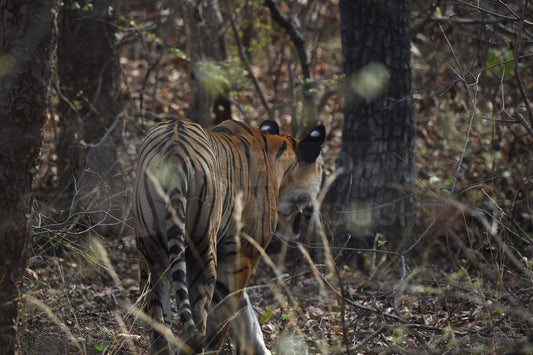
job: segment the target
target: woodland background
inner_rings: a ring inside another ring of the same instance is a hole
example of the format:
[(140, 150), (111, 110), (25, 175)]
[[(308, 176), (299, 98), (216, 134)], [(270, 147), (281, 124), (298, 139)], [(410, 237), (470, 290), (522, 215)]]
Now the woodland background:
[[(411, 167), (413, 186), (402, 187), (413, 201), (413, 217), (408, 232), (400, 243), (374, 235), (358, 243), (339, 242), (325, 219), (325, 229), (315, 237), (295, 242), (275, 241), (249, 281), (249, 293), (262, 325), (267, 344), (275, 354), (410, 353), (490, 354), (533, 353), (532, 329), (533, 267), (533, 191), (533, 118), (531, 100), (533, 96), (533, 6), (527, 1), (411, 1), (412, 102), (415, 122), (415, 165)], [(124, 0), (107, 9), (89, 1), (65, 1), (60, 9), (57, 67), (52, 77), (51, 102), (44, 133), (44, 142), (34, 182), (31, 255), (22, 286), (22, 306), (18, 324), (23, 354), (147, 354), (148, 328), (129, 307), (138, 301), (137, 260), (129, 210), (137, 147), (144, 133), (157, 122), (186, 116), (191, 107), (190, 57), (186, 33), (193, 30), (186, 9), (171, 1)], [(296, 25), (304, 39), (312, 84), (303, 79), (296, 46), (262, 1), (244, 0), (218, 2), (226, 58), (206, 64), (213, 90), (224, 90), (234, 118), (256, 125), (269, 116), (278, 120), (284, 133), (301, 133), (302, 126), (295, 119), (304, 109), (307, 90), (312, 90), (318, 109), (318, 119), (327, 126), (328, 142), (324, 150), (329, 175), (334, 174), (334, 163), (341, 146), (344, 104), (339, 5), (337, 1), (277, 1), (278, 9)], [(85, 39), (61, 37), (63, 20), (69, 16)], [(104, 57), (97, 71), (68, 57)], [(98, 91), (112, 92), (106, 112), (95, 110)], [(101, 50), (88, 49), (85, 40), (103, 42)], [(102, 23), (113, 28), (111, 37), (97, 31)], [(80, 176), (63, 173), (83, 166)], [(98, 20), (82, 22), (97, 12)], [(228, 340), (223, 353), (232, 352)], [(116, 67), (106, 56), (116, 56)]]

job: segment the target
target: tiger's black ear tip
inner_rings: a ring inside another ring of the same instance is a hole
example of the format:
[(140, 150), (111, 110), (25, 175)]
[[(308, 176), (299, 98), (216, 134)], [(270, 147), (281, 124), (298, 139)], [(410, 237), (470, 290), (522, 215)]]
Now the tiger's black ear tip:
[(323, 125), (319, 125), (312, 131), (311, 131), (310, 135), (318, 140), (324, 141), (326, 137), (326, 133), (325, 126)]
[(309, 163), (314, 163), (320, 154), (322, 145), (326, 138), (326, 131), (324, 125), (319, 125), (314, 129), (302, 140), (300, 142), (298, 146), (298, 152), (299, 160)]
[(323, 125), (319, 125), (310, 132), (303, 140), (317, 142), (317, 141), (321, 142), (321, 143), (325, 141), (326, 137), (326, 133), (325, 126)]
[(268, 132), (272, 134), (279, 134), (279, 126), (275, 121), (271, 120), (264, 120), (266, 121), (262, 122), (259, 128), (263, 131)]

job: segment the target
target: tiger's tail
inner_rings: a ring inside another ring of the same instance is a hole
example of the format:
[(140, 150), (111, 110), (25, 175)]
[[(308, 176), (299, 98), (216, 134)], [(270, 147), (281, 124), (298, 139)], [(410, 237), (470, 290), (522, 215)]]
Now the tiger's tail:
[[(135, 219), (142, 221), (144, 225), (136, 230), (143, 230), (145, 234), (137, 238), (143, 252), (139, 257), (141, 264), (141, 286), (148, 289), (147, 313), (157, 322), (165, 324), (167, 328), (171, 328), (170, 291), (170, 283), (175, 291), (179, 314), (187, 337), (184, 341), (187, 346), (179, 344), (183, 354), (202, 348), (205, 341), (203, 334), (198, 330), (193, 318), (188, 286), (186, 252), (186, 195), (187, 185), (186, 181), (180, 181), (180, 187), (165, 184), (167, 174), (159, 169), (146, 169), (144, 191), (137, 192), (137, 203), (144, 202), (139, 207), (141, 218)], [(164, 335), (153, 329), (152, 334), (152, 353), (166, 352), (173, 353), (170, 345)]]
[[(172, 204), (167, 213), (167, 217), (169, 225), (167, 232), (169, 267), (169, 278), (175, 291), (179, 315), (184, 328), (184, 333), (188, 338), (183, 339), (190, 349), (194, 351), (198, 351), (204, 347), (205, 341), (205, 336), (199, 330), (195, 322), (193, 315), (190, 298), (187, 271), (186, 238), (185, 222), (186, 218), (185, 211), (186, 198), (182, 193), (180, 198), (174, 198)], [(187, 351), (182, 348), (180, 354)]]

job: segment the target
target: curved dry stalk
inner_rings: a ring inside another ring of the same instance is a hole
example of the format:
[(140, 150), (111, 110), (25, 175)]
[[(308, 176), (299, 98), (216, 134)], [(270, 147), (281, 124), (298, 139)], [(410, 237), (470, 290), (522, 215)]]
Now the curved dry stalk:
[(28, 294), (26, 294), (21, 297), (26, 300), (30, 303), (36, 307), (40, 309), (49, 317), (51, 321), (59, 327), (68, 337), (76, 346), (80, 351), (81, 354), (88, 354), (84, 346), (82, 346), (74, 336), (70, 330), (53, 312), (51, 308), (36, 298)]
[(140, 310), (135, 306), (127, 302), (121, 302), (121, 306), (127, 313), (132, 315), (147, 324), (154, 329), (159, 333), (162, 334), (169, 343), (181, 349), (186, 352), (190, 352), (191, 350), (189, 346), (183, 341), (179, 338), (175, 336), (171, 329), (168, 328), (163, 324), (156, 321), (146, 313)]

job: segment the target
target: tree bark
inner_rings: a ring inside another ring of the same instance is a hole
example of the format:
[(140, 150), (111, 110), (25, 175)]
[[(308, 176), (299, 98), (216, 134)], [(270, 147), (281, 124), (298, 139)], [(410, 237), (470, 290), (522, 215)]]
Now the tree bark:
[(303, 82), (302, 87), (303, 108), (300, 116), (292, 119), (293, 127), (292, 132), (293, 136), (301, 136), (308, 133), (318, 124), (317, 109), (315, 97), (313, 93), (313, 80), (311, 74), (311, 65), (309, 57), (307, 53), (304, 36), (291, 17), (283, 15), (274, 0), (264, 0), (265, 6), (269, 8), (272, 19), (287, 32), (296, 50), (300, 64)]
[[(74, 0), (65, 0), (60, 13), (59, 23), (58, 68), (59, 88), (61, 100), (58, 108), (60, 119), (60, 134), (57, 146), (59, 182), (58, 186), (60, 198), (56, 207), (65, 208), (71, 205), (72, 199), (78, 194), (75, 206), (82, 206), (86, 209), (102, 209), (120, 218), (120, 211), (122, 203), (123, 179), (120, 163), (117, 159), (117, 148), (122, 141), (119, 115), (122, 109), (120, 93), (120, 67), (115, 45), (116, 28), (112, 24), (114, 14), (107, 12), (115, 7), (116, 1), (95, 0), (91, 2), (94, 8), (87, 10), (73, 8)], [(105, 218), (99, 214), (98, 219)]]
[(42, 141), (42, 129), (45, 121), (49, 99), (49, 83), (52, 72), (56, 41), (56, 24), (57, 4), (55, 0), (0, 0), (0, 41), (2, 45), (0, 52), (0, 184), (1, 193), (0, 210), (0, 347), (2, 354), (14, 354), (17, 349), (16, 332), (20, 294), (19, 289), (27, 262), (30, 237), (29, 221), (31, 214), (32, 193), (31, 186), (35, 170), (35, 161), (39, 153)]
[(199, 1), (180, 1), (181, 8), (186, 26), (187, 34), (187, 41), (190, 60), (190, 86), (191, 96), (189, 103), (188, 115), (190, 119), (197, 122), (205, 128), (231, 118), (231, 106), (229, 100), (225, 97), (227, 90), (219, 85), (216, 78), (205, 63), (210, 63), (217, 65), (222, 61), (227, 59), (221, 13), (218, 0), (201, 0)]
[(377, 233), (383, 234), (386, 240), (397, 242), (410, 222), (412, 201), (403, 187), (410, 185), (414, 158), (413, 138), (414, 130), (412, 107), (410, 100), (411, 81), (410, 58), (410, 0), (340, 0), (341, 26), (341, 35), (343, 51), (343, 68), (346, 75), (346, 85), (342, 152), (338, 160), (339, 166), (345, 169), (345, 174), (341, 175), (330, 191), (328, 198), (333, 210), (343, 211), (336, 233), (348, 231), (358, 236), (373, 236)]

